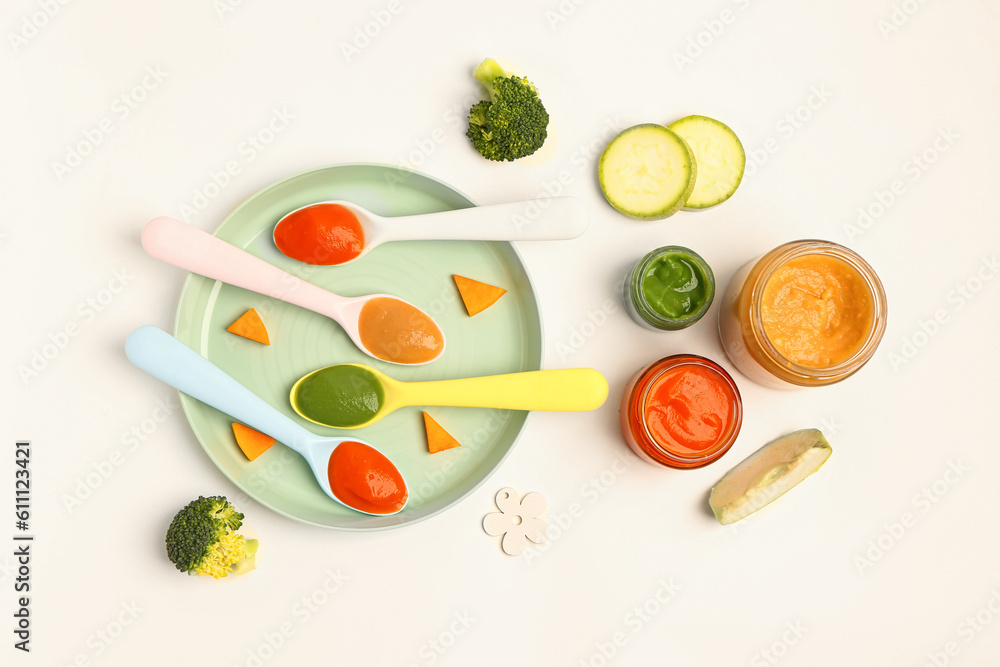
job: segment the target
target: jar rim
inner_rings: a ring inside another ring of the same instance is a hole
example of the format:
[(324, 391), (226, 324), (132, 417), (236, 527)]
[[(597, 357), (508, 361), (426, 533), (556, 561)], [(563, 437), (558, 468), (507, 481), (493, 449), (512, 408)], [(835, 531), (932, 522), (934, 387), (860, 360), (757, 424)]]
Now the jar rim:
[[(710, 265), (702, 256), (688, 247), (677, 245), (667, 245), (656, 248), (644, 255), (635, 266), (630, 287), (635, 307), (643, 318), (652, 325), (667, 328), (684, 328), (700, 320), (707, 312), (713, 303), (715, 295), (715, 277)], [(641, 286), (642, 279), (650, 265), (662, 256), (675, 253), (688, 255), (694, 260), (695, 270), (701, 273), (706, 289), (706, 295), (701, 305), (693, 311), (679, 318), (672, 318), (662, 315), (650, 305)]]
[[(660, 359), (643, 370), (640, 377), (632, 391), (629, 402), (637, 412), (636, 423), (640, 425), (645, 442), (655, 448), (655, 452), (646, 452), (664, 465), (681, 467), (687, 469), (705, 466), (719, 459), (732, 447), (741, 429), (743, 412), (741, 395), (735, 381), (727, 371), (715, 362), (699, 355), (691, 354), (675, 354)], [(669, 449), (659, 442), (650, 430), (645, 417), (645, 409), (651, 388), (665, 373), (686, 365), (695, 366), (708, 369), (721, 379), (728, 390), (732, 411), (731, 426), (713, 446), (696, 455), (686, 456)]]
[[(874, 269), (854, 251), (837, 243), (815, 239), (804, 239), (786, 243), (776, 248), (757, 261), (760, 270), (751, 288), (750, 330), (765, 357), (788, 376), (782, 378), (794, 384), (837, 381), (852, 375), (870, 360), (878, 346), (886, 329), (887, 305), (884, 288)], [(777, 269), (793, 259), (810, 255), (833, 256), (854, 268), (862, 278), (869, 292), (873, 308), (872, 323), (864, 341), (848, 359), (830, 366), (820, 367), (805, 366), (788, 359), (777, 350), (765, 332), (762, 319), (762, 304), (764, 288)]]

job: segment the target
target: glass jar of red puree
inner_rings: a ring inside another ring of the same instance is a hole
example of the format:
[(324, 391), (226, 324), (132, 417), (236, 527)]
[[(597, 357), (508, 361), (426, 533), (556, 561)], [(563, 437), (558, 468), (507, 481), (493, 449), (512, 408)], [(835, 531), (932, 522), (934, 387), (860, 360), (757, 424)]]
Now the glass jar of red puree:
[(832, 242), (817, 240), (799, 240), (782, 245), (743, 266), (730, 281), (720, 305), (719, 326), (723, 347), (735, 366), (749, 378), (765, 386), (787, 388), (830, 385), (851, 376), (869, 361), (880, 343), (886, 326), (887, 306), (883, 286), (873, 268), (852, 250)]
[(648, 462), (676, 469), (698, 468), (710, 464), (725, 454), (735, 441), (742, 423), (742, 403), (738, 389), (730, 374), (713, 361), (697, 355), (679, 354), (661, 359), (639, 370), (630, 380), (623, 395), (620, 410), (620, 419), (623, 436), (634, 452)]

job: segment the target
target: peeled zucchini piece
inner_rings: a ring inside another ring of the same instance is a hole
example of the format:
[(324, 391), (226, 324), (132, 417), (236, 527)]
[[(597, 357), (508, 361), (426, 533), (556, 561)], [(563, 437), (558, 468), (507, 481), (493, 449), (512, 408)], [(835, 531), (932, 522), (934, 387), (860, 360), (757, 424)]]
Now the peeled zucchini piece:
[(697, 165), (697, 173), (693, 191), (684, 204), (685, 210), (700, 210), (714, 206), (730, 198), (735, 192), (743, 177), (746, 161), (744, 148), (736, 135), (727, 125), (706, 116), (691, 115), (671, 123), (668, 127), (685, 140), (693, 152)]
[(711, 491), (709, 503), (718, 521), (724, 525), (734, 523), (757, 511), (785, 493), (821, 467), (832, 453), (832, 448), (818, 429), (803, 429), (783, 436), (765, 445), (728, 472)]
[(628, 216), (645, 220), (656, 220), (670, 216), (684, 205), (695, 186), (696, 167), (694, 155), (683, 139), (666, 127), (656, 124), (640, 124), (624, 130), (611, 140), (601, 155), (598, 166), (598, 176), (602, 191), (607, 200), (615, 209)]

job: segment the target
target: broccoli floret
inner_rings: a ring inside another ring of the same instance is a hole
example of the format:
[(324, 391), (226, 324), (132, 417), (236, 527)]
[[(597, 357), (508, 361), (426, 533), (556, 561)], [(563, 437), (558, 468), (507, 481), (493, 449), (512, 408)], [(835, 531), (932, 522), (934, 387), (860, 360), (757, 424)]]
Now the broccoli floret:
[(530, 155), (539, 149), (546, 139), (549, 116), (543, 105), (533, 84), (526, 78), (517, 76), (504, 70), (495, 60), (487, 58), (474, 71), (474, 77), (483, 84), (489, 93), (490, 99), (479, 102), (472, 106), (469, 113), (469, 127), (467, 133), (476, 149), (487, 159), (497, 161), (510, 161)]
[(241, 574), (254, 569), (257, 540), (247, 540), (235, 531), (241, 526), (244, 516), (222, 496), (205, 497), (200, 496), (178, 512), (167, 529), (165, 540), (167, 554), (178, 570), (194, 575), (209, 575), (217, 579), (227, 576), (231, 572)]

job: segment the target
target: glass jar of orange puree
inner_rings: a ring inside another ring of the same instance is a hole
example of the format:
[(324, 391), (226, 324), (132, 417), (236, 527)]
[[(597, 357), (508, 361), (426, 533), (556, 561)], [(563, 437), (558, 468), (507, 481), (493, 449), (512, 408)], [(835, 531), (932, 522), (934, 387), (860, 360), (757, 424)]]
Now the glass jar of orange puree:
[(730, 282), (720, 305), (719, 328), (723, 345), (732, 362), (749, 378), (765, 386), (788, 388), (829, 385), (843, 380), (856, 372), (872, 357), (880, 342), (886, 326), (887, 306), (883, 286), (872, 267), (853, 251), (835, 243), (818, 240), (799, 240), (782, 245), (743, 266)]
[(684, 469), (698, 468), (710, 464), (725, 454), (735, 441), (742, 423), (742, 403), (738, 389), (732, 378), (722, 367), (710, 360), (696, 355), (679, 354), (663, 358), (639, 370), (627, 384), (620, 407), (621, 430), (626, 441), (639, 457), (649, 462), (671, 468)]

